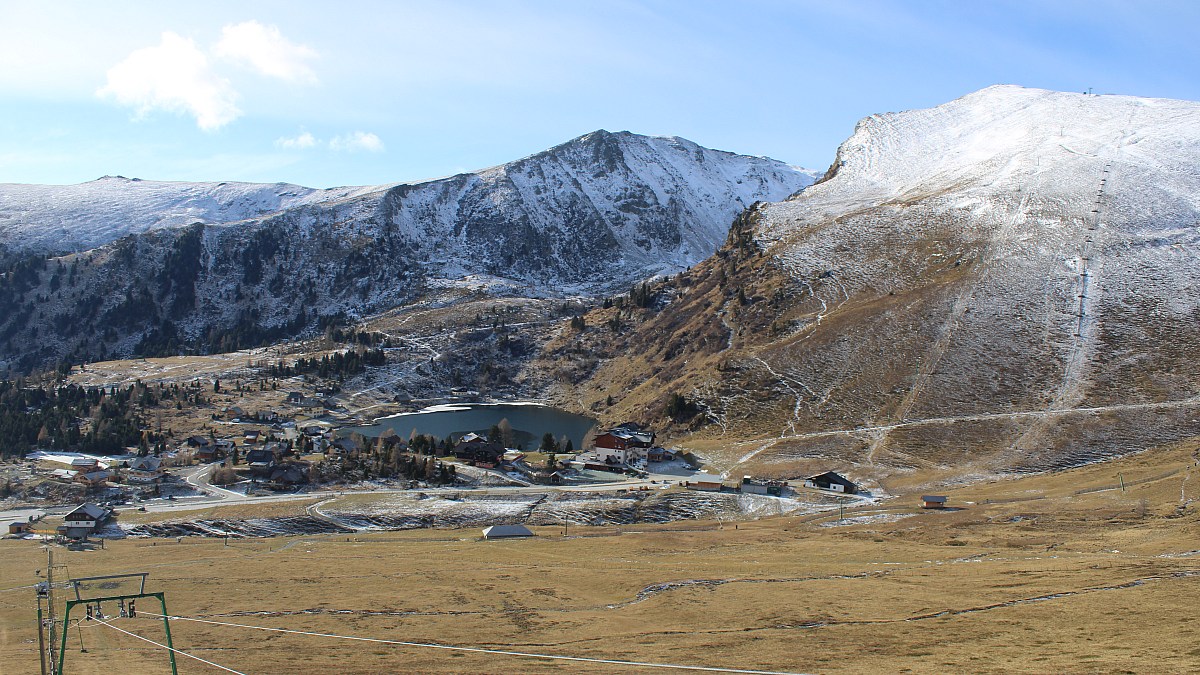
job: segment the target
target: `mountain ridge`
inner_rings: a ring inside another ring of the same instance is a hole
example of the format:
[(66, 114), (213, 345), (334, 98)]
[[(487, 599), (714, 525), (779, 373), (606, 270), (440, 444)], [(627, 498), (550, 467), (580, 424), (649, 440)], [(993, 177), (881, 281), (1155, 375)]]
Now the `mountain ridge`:
[[(666, 307), (626, 323), (638, 326), (592, 378), (631, 392), (612, 412), (614, 419), (661, 406), (670, 392), (688, 396), (699, 413), (682, 432), (720, 468), (793, 477), (836, 463), (857, 475), (900, 482), (913, 473), (989, 476), (1077, 465), (1200, 434), (1195, 412), (1200, 375), (1193, 356), (1200, 352), (1200, 275), (1195, 264), (1200, 245), (1200, 103), (1063, 93), (998, 85), (930, 109), (868, 116), (842, 147), (826, 178), (785, 201), (759, 205), (742, 214), (718, 255), (658, 289)], [(604, 409), (586, 383), (563, 393)], [(697, 337), (686, 344), (674, 338), (679, 328)]]
[[(116, 356), (165, 354), (184, 349), (227, 350), (311, 331), (335, 317), (358, 318), (424, 298), (476, 292), (560, 296), (605, 294), (650, 276), (684, 269), (708, 256), (723, 239), (729, 222), (751, 202), (783, 198), (811, 183), (814, 176), (776, 161), (710, 150), (680, 138), (651, 138), (628, 133), (593, 132), (515, 162), (433, 181), (307, 193), (276, 185), (168, 184), (112, 178), (93, 188), (164, 189), (186, 216), (193, 209), (220, 216), (222, 204), (234, 220), (158, 227), (118, 238), (98, 248), (50, 260), (36, 253), (20, 258), (0, 282), (0, 306), (9, 310), (0, 324), (0, 353), (27, 368), (65, 358), (75, 362)], [(294, 207), (242, 219), (247, 209), (285, 196), (298, 200)], [(93, 229), (112, 235), (121, 212), (110, 207)], [(199, 203), (192, 190), (226, 189), (230, 198)], [(238, 202), (248, 193), (261, 201)], [(152, 200), (141, 212), (154, 213)]]
[[(0, 183), (0, 245), (16, 252), (59, 254), (84, 251), (103, 246), (125, 235), (197, 224), (218, 225), (269, 217), (294, 208), (342, 201), (382, 193), (404, 187), (414, 187), (473, 176), (490, 175), (533, 162), (538, 162), (595, 138), (643, 139), (691, 148), (702, 147), (676, 136), (643, 136), (626, 131), (612, 132), (600, 129), (506, 163), (431, 179), (389, 182), (374, 185), (313, 188), (285, 182), (257, 183), (238, 181), (166, 181), (110, 175), (82, 183), (65, 185)], [(813, 172), (763, 157), (751, 157), (811, 177)], [(748, 156), (705, 148), (710, 153), (731, 158)]]

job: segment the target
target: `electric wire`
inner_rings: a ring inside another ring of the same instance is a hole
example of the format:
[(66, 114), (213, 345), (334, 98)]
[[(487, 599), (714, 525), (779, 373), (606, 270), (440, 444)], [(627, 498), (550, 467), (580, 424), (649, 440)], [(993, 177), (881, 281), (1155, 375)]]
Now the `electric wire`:
[(236, 675), (246, 675), (248, 674), (215, 663), (202, 658), (159, 643), (145, 637), (117, 627), (106, 621), (100, 620), (96, 620), (97, 623), (143, 641), (150, 643), (158, 647), (195, 660)]
[(515, 656), (540, 659), (607, 664), (639, 667), (756, 675), (804, 675), (800, 673), (785, 671), (770, 671), (648, 662), (546, 654), (450, 645), (434, 643), (425, 643), (364, 637), (250, 625), (179, 616), (168, 616), (139, 610), (139, 616), (155, 617), (234, 627), (308, 636), (333, 638), (393, 645), (475, 653)]

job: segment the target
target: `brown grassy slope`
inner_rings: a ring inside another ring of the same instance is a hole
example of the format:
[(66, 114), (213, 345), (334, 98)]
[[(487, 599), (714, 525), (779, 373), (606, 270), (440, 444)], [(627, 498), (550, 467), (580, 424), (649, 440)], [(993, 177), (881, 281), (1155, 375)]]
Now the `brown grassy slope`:
[[(739, 368), (727, 346), (731, 339), (741, 347), (760, 343), (779, 312), (803, 312), (803, 308), (788, 301), (800, 294), (789, 281), (773, 272), (764, 259), (737, 255), (727, 247), (687, 272), (651, 285), (654, 299), (651, 307), (636, 307), (626, 298), (619, 298), (620, 305), (591, 311), (585, 317), (587, 327), (581, 332), (564, 327), (547, 345), (541, 356), (530, 368), (554, 371), (558, 374), (552, 395), (558, 400), (599, 414), (604, 425), (632, 419), (663, 427), (671, 423), (662, 412), (671, 393), (690, 394), (694, 388), (711, 386), (715, 374)], [(748, 386), (746, 391), (735, 391), (739, 382), (733, 382), (727, 393), (748, 396), (760, 404), (774, 399), (772, 393)], [(747, 332), (731, 336), (729, 322), (742, 311), (748, 313)], [(738, 301), (739, 286), (747, 298), (745, 306)], [(729, 279), (736, 276), (741, 285), (733, 285)], [(614, 398), (613, 406), (607, 406), (607, 397)], [(677, 425), (677, 433), (687, 425)]]
[[(1069, 216), (1030, 239), (1036, 200), (1013, 195), (992, 204), (1001, 215), (983, 219), (919, 199), (865, 209), (775, 238), (769, 208), (749, 211), (735, 223), (726, 246), (711, 259), (659, 287), (660, 309), (624, 309), (624, 328), (616, 336), (604, 326), (618, 310), (593, 313), (583, 334), (566, 334), (550, 347), (549, 358), (581, 353), (600, 355), (597, 364), (563, 378), (559, 398), (600, 412), (607, 423), (629, 418), (665, 424), (661, 409), (671, 392), (684, 394), (699, 402), (706, 415), (668, 430), (682, 445), (700, 450), (716, 467), (789, 477), (834, 464), (860, 477), (888, 478), (916, 471), (987, 475), (996, 472), (1042, 470), (1133, 452), (1200, 433), (1192, 397), (1200, 387), (1200, 373), (1190, 357), (1200, 346), (1200, 328), (1171, 318), (1169, 309), (1125, 293), (1131, 278), (1170, 277), (1169, 269), (1150, 270), (1115, 242), (1106, 250), (1107, 268), (1093, 270), (1096, 327), (1081, 340), (1075, 333), (1078, 280), (1062, 262), (1086, 228), (1083, 217)], [(1114, 241), (1135, 235), (1115, 230), (1107, 236)], [(614, 391), (615, 404), (609, 410), (602, 399)]]
[[(801, 672), (1190, 672), (1200, 660), (1195, 644), (1200, 566), (1193, 552), (1200, 525), (1193, 506), (1175, 518), (1180, 492), (1195, 500), (1195, 485), (1182, 483), (1197, 448), (1192, 444), (1076, 471), (972, 486), (949, 494), (962, 511), (920, 514), (906, 500), (892, 507), (897, 520), (826, 529), (803, 518), (772, 519), (718, 530), (681, 532), (668, 527), (639, 527), (618, 536), (587, 536), (615, 531), (579, 528), (571, 539), (559, 536), (557, 528), (542, 528), (535, 540), (484, 543), (474, 530), (272, 539), (224, 544), (209, 540), (113, 542), (105, 551), (55, 553), (74, 576), (149, 570), (152, 589), (166, 591), (172, 613), (235, 623), (414, 642), (432, 642), (572, 656)], [(333, 669), (343, 673), (658, 672), (639, 667), (539, 660), (271, 633), (179, 621), (172, 626), (177, 647), (239, 671), (268, 674)], [(33, 672), (37, 669), (30, 584), (45, 555), (29, 542), (0, 541), (0, 672)], [(100, 626), (82, 627), (87, 653), (80, 653), (77, 632), (70, 634), (69, 673), (165, 672), (163, 653)], [(161, 640), (161, 626), (144, 617), (115, 625)], [(1117, 470), (1130, 482), (1126, 491), (1074, 492), (1108, 486)], [(1180, 473), (1140, 483), (1166, 465)], [(203, 665), (186, 661), (181, 672), (205, 672)]]
[[(574, 398), (605, 415), (605, 422), (628, 418), (665, 423), (661, 410), (671, 392), (685, 394), (702, 404), (712, 424), (687, 440), (702, 447), (750, 438), (849, 428), (889, 419), (914, 381), (909, 354), (936, 338), (937, 323), (926, 319), (945, 310), (947, 288), (971, 276), (971, 262), (928, 270), (907, 270), (906, 288), (861, 293), (832, 307), (829, 300), (839, 280), (820, 268), (799, 279), (784, 271), (779, 261), (759, 250), (751, 237), (758, 213), (751, 211), (735, 222), (727, 244), (717, 255), (684, 274), (657, 287), (659, 298), (670, 301), (660, 310), (625, 309), (625, 328), (616, 335), (607, 326), (619, 309), (592, 312), (588, 317), (589, 329), (582, 334), (571, 333), (549, 346), (548, 357), (561, 359), (574, 351), (600, 354), (603, 358), (593, 371), (581, 373), (587, 380), (562, 398)], [(608, 411), (600, 400), (615, 390), (616, 404)], [(823, 379), (828, 383), (820, 389), (808, 383)]]

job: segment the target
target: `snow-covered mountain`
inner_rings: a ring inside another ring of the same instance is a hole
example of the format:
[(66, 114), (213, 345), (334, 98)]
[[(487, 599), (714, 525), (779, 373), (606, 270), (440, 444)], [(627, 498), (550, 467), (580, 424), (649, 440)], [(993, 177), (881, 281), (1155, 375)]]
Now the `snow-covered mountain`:
[(346, 202), (337, 208), (346, 220), (371, 226), (382, 223), (404, 240), (422, 248), (421, 257), (438, 263), (441, 277), (453, 279), (482, 274), (512, 279), (544, 281), (581, 288), (620, 287), (655, 273), (679, 271), (709, 256), (723, 241), (734, 216), (755, 201), (783, 198), (812, 183), (817, 174), (772, 160), (711, 150), (677, 137), (653, 137), (598, 131), (532, 156), (487, 170), (414, 185), (397, 185), (379, 196)]
[(180, 227), (196, 223), (211, 224), (233, 222), (266, 215), (306, 205), (346, 198), (381, 189), (375, 187), (316, 190), (286, 183), (258, 184), (232, 182), (206, 183), (152, 181), (114, 176), (106, 176), (94, 181), (76, 185), (46, 185), (0, 184), (0, 246), (23, 252), (60, 253), (84, 251), (104, 245), (124, 236), (161, 228)]
[[(337, 188), (318, 190), (290, 184), (164, 182), (112, 176), (73, 186), (0, 184), (0, 245), (22, 252), (61, 253), (91, 250), (130, 234), (197, 224), (217, 225), (264, 218), (303, 207), (334, 204), (359, 214), (386, 209), (397, 227), (415, 238), (456, 236), (467, 239), (490, 228), (488, 237), (520, 238), (532, 231), (553, 236), (572, 215), (590, 218), (611, 233), (620, 255), (642, 260), (650, 266), (693, 263), (710, 254), (723, 239), (731, 217), (757, 199), (779, 199), (812, 182), (816, 175), (772, 160), (706, 149), (684, 139), (599, 131), (521, 160), (477, 172), (419, 183)], [(642, 221), (658, 212), (680, 214), (689, 221), (677, 232), (655, 232)]]
[(16, 260), (0, 282), (0, 353), (28, 366), (64, 357), (78, 360), (135, 353), (165, 353), (183, 348), (226, 349), (304, 332), (331, 315), (362, 316), (464, 286), (540, 296), (610, 292), (657, 273), (679, 271), (709, 256), (724, 238), (733, 217), (757, 200), (780, 200), (812, 183), (815, 174), (768, 159), (710, 150), (683, 139), (597, 131), (510, 164), (424, 183), (317, 191), (285, 185), (196, 184), (104, 179), (78, 187), (0, 186), (0, 209), (13, 249), (23, 240), (34, 251), (71, 249), (130, 233), (95, 249), (47, 261), (34, 254)]
[[(689, 391), (723, 428), (754, 426), (766, 435), (763, 441), (735, 446), (728, 462), (746, 461), (765, 471), (816, 470), (834, 461), (879, 474), (920, 469), (957, 473), (1034, 470), (1098, 459), (1200, 434), (1200, 111), (1200, 103), (1119, 96), (1097, 96), (996, 85), (935, 108), (871, 116), (859, 123), (824, 180), (785, 201), (747, 212), (721, 256), (695, 274), (720, 274), (725, 300), (709, 299), (711, 332), (728, 335), (727, 342), (713, 340), (709, 362), (685, 350), (683, 369), (654, 364), (674, 382), (645, 381), (656, 391)], [(636, 354), (653, 354), (661, 327), (656, 319), (643, 326), (647, 343), (630, 348)], [(733, 288), (742, 288), (743, 303), (730, 301)], [(696, 309), (686, 294), (676, 305)], [(699, 277), (690, 292), (707, 292)]]

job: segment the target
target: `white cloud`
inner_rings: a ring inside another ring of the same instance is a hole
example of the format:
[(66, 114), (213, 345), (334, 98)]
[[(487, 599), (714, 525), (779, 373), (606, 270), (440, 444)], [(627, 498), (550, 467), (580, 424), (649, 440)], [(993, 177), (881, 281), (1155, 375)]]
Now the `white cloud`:
[(136, 50), (107, 72), (107, 84), (96, 92), (98, 96), (115, 99), (119, 104), (135, 108), (140, 118), (156, 109), (193, 115), (199, 127), (207, 131), (215, 130), (239, 117), (241, 113), (235, 103), (237, 95), (228, 81), (212, 71), (207, 58), (192, 41), (171, 32), (163, 32), (160, 45)]
[(212, 50), (215, 57), (246, 65), (264, 75), (292, 82), (315, 83), (318, 78), (306, 62), (317, 57), (317, 52), (306, 45), (293, 43), (282, 36), (278, 28), (272, 25), (265, 26), (253, 20), (234, 25), (227, 25), (222, 30), (222, 37)]
[(305, 131), (293, 137), (280, 137), (274, 142), (277, 148), (288, 150), (306, 150), (318, 147), (326, 147), (330, 150), (338, 152), (380, 152), (384, 151), (384, 145), (380, 137), (373, 133), (360, 131), (337, 135), (326, 141), (318, 138), (309, 132)]
[(318, 140), (309, 132), (304, 132), (295, 137), (289, 138), (284, 137), (277, 139), (275, 142), (276, 147), (291, 150), (304, 150), (313, 148), (318, 144)]
[(339, 135), (330, 140), (329, 145), (330, 149), (337, 151), (344, 151), (351, 152), (358, 151), (381, 152), (385, 149), (381, 139), (375, 133), (356, 131), (345, 135)]

